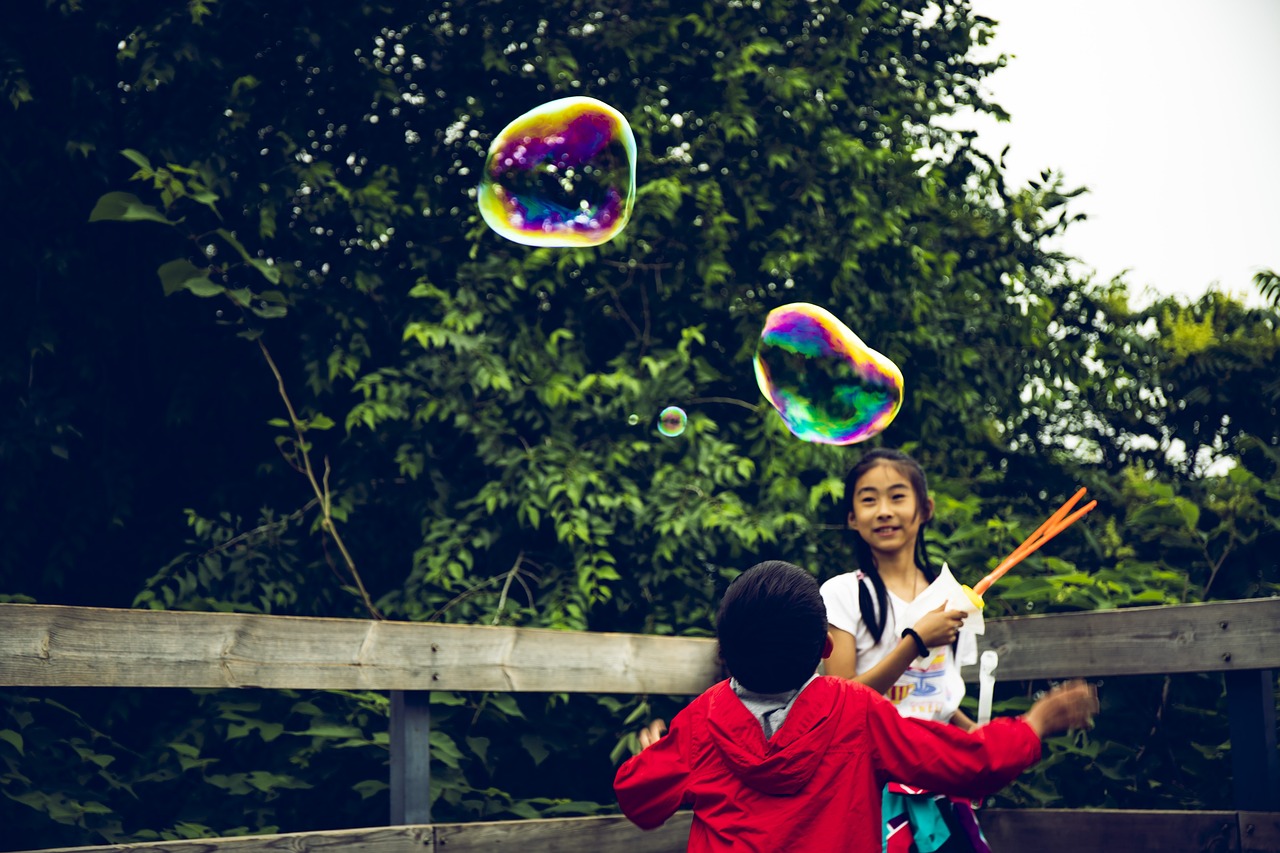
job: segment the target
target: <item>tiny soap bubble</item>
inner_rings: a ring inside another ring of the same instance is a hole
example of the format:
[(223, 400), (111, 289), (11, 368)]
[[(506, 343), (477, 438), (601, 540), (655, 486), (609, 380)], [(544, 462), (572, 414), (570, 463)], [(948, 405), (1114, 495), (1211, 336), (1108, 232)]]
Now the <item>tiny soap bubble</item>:
[(754, 360), (755, 375), (761, 391), (779, 413), (788, 429), (799, 439), (817, 443), (844, 445), (865, 441), (887, 428), (902, 407), (904, 382), (901, 371), (893, 361), (868, 346), (828, 310), (806, 303), (794, 303), (777, 307), (768, 314)]
[(680, 435), (685, 431), (687, 424), (687, 415), (680, 407), (670, 406), (661, 411), (658, 418), (658, 429), (661, 434), (668, 437), (675, 437)]
[(552, 101), (523, 114), (501, 131), (491, 144), (477, 196), (481, 216), (493, 231), (514, 242), (537, 247), (593, 246), (606, 242), (620, 233), (628, 222), (634, 204), (636, 173), (636, 141), (627, 120), (618, 110), (591, 97), (570, 97)]

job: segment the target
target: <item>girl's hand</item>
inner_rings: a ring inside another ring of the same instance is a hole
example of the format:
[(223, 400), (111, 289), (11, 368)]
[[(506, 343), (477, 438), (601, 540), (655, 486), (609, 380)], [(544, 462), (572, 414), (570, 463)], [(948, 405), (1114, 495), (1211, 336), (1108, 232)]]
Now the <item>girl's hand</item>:
[(965, 612), (961, 610), (945, 610), (945, 605), (940, 605), (937, 609), (926, 614), (912, 627), (920, 636), (925, 645), (932, 648), (948, 645), (955, 641), (966, 616)]

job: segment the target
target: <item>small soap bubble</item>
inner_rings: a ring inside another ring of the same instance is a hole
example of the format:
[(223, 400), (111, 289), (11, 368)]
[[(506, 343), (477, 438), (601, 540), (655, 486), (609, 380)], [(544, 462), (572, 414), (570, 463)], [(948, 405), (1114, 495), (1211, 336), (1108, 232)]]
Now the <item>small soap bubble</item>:
[(636, 142), (626, 118), (613, 107), (590, 97), (569, 97), (552, 101), (528, 112), (511, 122), (491, 143), (478, 193), (480, 214), (492, 230), (510, 240), (533, 247), (597, 246), (617, 236), (628, 222), (634, 204), (636, 173)]
[(634, 426), (638, 424), (640, 420), (638, 414), (631, 414), (628, 418), (628, 424)]
[(675, 437), (680, 435), (684, 432), (687, 425), (687, 415), (680, 407), (670, 406), (661, 411), (658, 418), (658, 429), (661, 434), (668, 437)]
[(865, 345), (862, 340), (829, 311), (809, 303), (795, 303), (777, 307), (768, 314), (755, 355), (754, 366), (758, 385), (796, 438), (822, 444), (846, 445), (864, 441), (884, 430), (897, 414), (903, 401), (904, 383), (900, 369), (890, 359)]

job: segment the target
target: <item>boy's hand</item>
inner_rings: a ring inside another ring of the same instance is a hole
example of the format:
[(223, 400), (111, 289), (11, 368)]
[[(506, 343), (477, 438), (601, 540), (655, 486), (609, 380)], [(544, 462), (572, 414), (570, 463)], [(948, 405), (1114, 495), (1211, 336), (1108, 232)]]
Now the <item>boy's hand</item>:
[(640, 746), (642, 750), (651, 746), (658, 741), (661, 736), (667, 731), (666, 723), (661, 719), (655, 719), (637, 734)]
[(934, 648), (951, 644), (957, 637), (966, 616), (963, 610), (946, 610), (944, 604), (921, 617), (912, 627), (920, 636), (925, 645), (930, 648)]
[(1091, 725), (1092, 719), (1099, 709), (1096, 687), (1081, 680), (1074, 680), (1055, 687), (1033, 705), (1023, 718), (1041, 739), (1074, 728), (1079, 728)]

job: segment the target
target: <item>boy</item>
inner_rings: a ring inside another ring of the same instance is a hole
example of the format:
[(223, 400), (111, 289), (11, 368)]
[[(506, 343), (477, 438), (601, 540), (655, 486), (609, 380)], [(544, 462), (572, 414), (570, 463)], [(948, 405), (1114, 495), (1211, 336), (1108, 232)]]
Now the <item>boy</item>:
[(831, 649), (824, 603), (814, 576), (790, 563), (771, 561), (755, 565), (730, 584), (716, 616), (720, 655), (732, 678), (708, 689), (673, 719), (669, 734), (659, 740), (652, 736), (659, 720), (641, 738), (643, 750), (620, 767), (613, 784), (624, 814), (642, 828), (656, 828), (683, 805), (694, 808), (688, 850), (824, 851), (881, 852), (880, 790), (889, 779), (959, 796), (982, 797), (1003, 787), (1039, 758), (1042, 737), (1087, 724), (1098, 709), (1095, 689), (1079, 681), (1053, 690), (1020, 718), (999, 718), (969, 734), (946, 724), (901, 717), (890, 702), (864, 685), (813, 673)]

